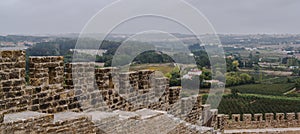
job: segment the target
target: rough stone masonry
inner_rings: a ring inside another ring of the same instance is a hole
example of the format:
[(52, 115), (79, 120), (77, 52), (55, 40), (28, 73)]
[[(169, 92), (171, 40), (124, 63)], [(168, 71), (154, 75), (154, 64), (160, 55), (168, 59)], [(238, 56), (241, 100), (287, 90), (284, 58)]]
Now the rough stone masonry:
[(64, 64), (63, 57), (59, 56), (41, 57), (28, 57), (29, 83), (25, 82), (26, 68), (26, 60), (25, 51), (16, 50), (14, 51), (0, 51), (0, 134), (13, 133), (54, 133), (83, 133), (112, 134), (110, 133), (122, 134), (126, 133), (131, 134), (153, 134), (161, 133), (164, 134), (186, 134), (209, 133), (257, 133), (274, 133), (274, 129), (265, 129), (268, 128), (276, 128), (276, 133), (296, 133), (300, 132), (299, 125), (300, 114), (290, 113), (264, 114), (266, 115), (259, 114), (251, 115), (247, 114), (241, 115), (218, 115), (217, 109), (210, 109), (210, 105), (202, 105), (201, 96), (193, 96), (185, 98), (180, 98), (181, 87), (169, 87), (168, 79), (163, 77), (158, 78), (153, 76), (153, 71), (149, 70), (144, 70), (129, 72), (118, 73), (118, 68), (95, 68), (95, 63), (74, 63)]
[[(210, 125), (202, 126), (201, 122), (202, 118), (207, 116), (209, 109), (204, 110), (201, 104), (201, 96), (194, 96), (182, 99), (180, 96), (181, 87), (169, 87), (168, 79), (163, 77), (159, 78), (153, 77), (153, 71), (147, 70), (142, 70), (134, 72), (116, 73), (117, 68), (95, 68), (95, 63), (74, 63), (64, 64), (64, 60), (62, 56), (32, 57), (28, 57), (28, 73), (29, 83), (25, 82), (26, 68), (26, 56), (25, 51), (17, 50), (13, 51), (0, 51), (0, 128), (1, 133), (66, 133), (115, 133), (120, 134), (129, 133), (154, 133), (164, 133), (168, 134), (187, 133), (215, 133), (219, 131)], [(191, 110), (187, 110), (190, 105)], [(216, 122), (216, 117), (212, 121)]]

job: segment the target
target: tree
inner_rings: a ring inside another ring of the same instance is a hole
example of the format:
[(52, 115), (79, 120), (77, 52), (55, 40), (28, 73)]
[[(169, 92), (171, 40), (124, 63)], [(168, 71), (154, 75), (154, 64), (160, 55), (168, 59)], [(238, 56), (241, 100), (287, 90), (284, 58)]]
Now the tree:
[(170, 82), (170, 86), (180, 86), (181, 85), (181, 81), (180, 76), (181, 78), (180, 73), (180, 69), (177, 67), (175, 67), (168, 75)]
[(241, 76), (240, 77), (243, 84), (250, 83), (252, 82), (252, 78), (249, 74), (243, 73), (239, 75)]
[(236, 72), (229, 72), (231, 73), (226, 73), (226, 86), (233, 86), (243, 84), (253, 83), (254, 81), (253, 77), (252, 77), (248, 74), (244, 73), (240, 74)]
[(236, 85), (236, 79), (235, 78), (231, 76), (227, 76), (226, 79), (226, 86), (231, 86)]
[(236, 60), (232, 62), (233, 67), (233, 71), (238, 71), (239, 62)]

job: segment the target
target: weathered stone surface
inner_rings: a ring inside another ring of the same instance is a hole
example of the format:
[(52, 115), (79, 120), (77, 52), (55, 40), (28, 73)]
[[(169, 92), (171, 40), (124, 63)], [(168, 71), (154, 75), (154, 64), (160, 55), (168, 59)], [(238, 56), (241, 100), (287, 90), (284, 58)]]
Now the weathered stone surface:
[[(228, 115), (217, 115), (217, 110), (212, 110), (209, 105), (202, 105), (201, 96), (193, 96), (186, 98), (180, 98), (181, 87), (169, 87), (169, 79), (161, 77), (155, 78), (152, 70), (144, 70), (122, 73), (118, 72), (118, 68), (95, 68), (95, 63), (73, 63), (64, 65), (63, 57), (59, 56), (39, 57), (29, 57), (29, 85), (25, 83), (25, 51), (0, 51), (0, 133), (121, 133), (167, 133), (171, 134), (184, 133), (190, 134), (203, 133), (215, 133), (214, 128), (221, 131), (231, 129), (274, 128), (300, 127), (300, 113), (280, 113), (274, 114), (272, 113), (263, 115), (259, 114), (252, 115), (248, 114), (240, 115), (233, 115), (231, 120)], [(54, 113), (52, 114), (41, 114), (43, 113)], [(32, 110), (37, 112), (27, 112)], [(203, 125), (207, 127), (200, 127)]]
[[(297, 114), (293, 113), (286, 113), (288, 114), (281, 113), (277, 113), (276, 112), (275, 117), (273, 113), (266, 113), (264, 116), (265, 118), (263, 119), (263, 114), (253, 114), (255, 115), (248, 114), (244, 114), (242, 115), (238, 114), (234, 114), (233, 113), (231, 121), (230, 119), (225, 117), (225, 116), (230, 117), (227, 115), (219, 115), (218, 121), (218, 125), (216, 126), (224, 127), (225, 130), (238, 129), (256, 129), (261, 128), (259, 129), (268, 128), (285, 128), (294, 127), (292, 128), (300, 127), (299, 121), (300, 120), (295, 118)], [(241, 120), (240, 116), (242, 116), (244, 120)], [(221, 125), (224, 124), (224, 126)]]
[(0, 114), (0, 123), (3, 123), (4, 119), (4, 115), (2, 114)]

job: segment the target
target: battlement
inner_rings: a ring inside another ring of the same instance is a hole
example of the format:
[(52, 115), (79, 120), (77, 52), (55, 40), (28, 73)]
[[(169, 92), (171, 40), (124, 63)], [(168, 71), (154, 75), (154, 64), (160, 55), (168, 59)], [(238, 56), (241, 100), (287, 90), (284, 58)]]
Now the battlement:
[[(169, 80), (164, 77), (156, 77), (153, 71), (149, 70), (144, 70), (120, 73), (118, 68), (95, 68), (95, 63), (74, 63), (64, 64), (64, 58), (60, 56), (36, 57), (29, 57), (28, 61), (29, 73), (28, 71), (29, 83), (25, 81), (26, 70), (25, 68), (26, 64), (25, 51), (0, 51), (0, 123), (1, 133), (11, 133), (15, 132), (26, 133), (37, 130), (42, 133), (55, 133), (76, 132), (103, 133), (102, 130), (109, 132), (142, 132), (151, 133), (145, 130), (155, 130), (146, 124), (151, 122), (160, 132), (168, 130), (170, 134), (177, 133), (213, 133), (217, 130), (229, 130), (248, 129), (281, 128), (300, 127), (300, 113), (285, 113), (247, 114), (240, 115), (238, 114), (228, 115), (218, 114), (218, 109), (210, 109), (210, 105), (202, 105), (202, 98), (200, 95), (183, 98), (180, 97), (181, 87), (169, 87)], [(123, 128), (125, 123), (132, 124), (142, 124), (130, 129)], [(177, 122), (176, 127), (171, 129), (172, 124), (167, 121)], [(109, 120), (115, 124), (115, 126), (107, 122)], [(32, 117), (27, 120), (27, 116)], [(32, 128), (28, 126), (37, 126)], [(85, 123), (84, 127), (80, 126)], [(164, 127), (160, 126), (164, 123)]]
[(64, 80), (64, 64), (63, 57), (59, 56), (51, 56), (47, 57), (29, 57), (29, 69), (30, 85), (33, 86), (38, 86), (45, 85), (43, 86), (58, 84), (62, 84)]
[(230, 119), (230, 115), (224, 115), (222, 114), (218, 115), (218, 124), (217, 126), (223, 127), (225, 128), (220, 128), (225, 130), (234, 129), (248, 129), (267, 128), (281, 128), (296, 127), (300, 127), (300, 113), (285, 113), (287, 114), (281, 113), (275, 113), (277, 114), (271, 113), (267, 113), (263, 114), (259, 113), (254, 115), (250, 114), (245, 114), (239, 115), (241, 114), (232, 114)]
[[(112, 113), (120, 110), (142, 114), (142, 109), (165, 111), (164, 116), (159, 115), (156, 119), (147, 123), (161, 123), (165, 125), (169, 123), (160, 121), (173, 120), (180, 120), (180, 125), (175, 128), (170, 133), (177, 133), (179, 129), (183, 132), (190, 132), (197, 133), (202, 132), (202, 128), (195, 126), (200, 126), (204, 125), (210, 127), (206, 130), (211, 133), (213, 125), (217, 120), (217, 111), (211, 111), (208, 105), (202, 105), (202, 100), (201, 96), (194, 96), (186, 98), (180, 98), (181, 87), (169, 87), (169, 80), (164, 77), (155, 77), (154, 72), (150, 70), (144, 70), (122, 73), (118, 73), (118, 68), (95, 68), (95, 63), (74, 63), (64, 64), (64, 58), (60, 56), (35, 57), (29, 57), (28, 61), (29, 69), (28, 71), (29, 83), (26, 83), (25, 78), (26, 73), (25, 68), (26, 64), (25, 51), (15, 50), (17, 51), (0, 51), (0, 126), (4, 133), (16, 132), (25, 133), (32, 131), (35, 128), (43, 133), (85, 132), (84, 131), (93, 133), (98, 130), (93, 130), (102, 126), (110, 127), (104, 119), (95, 120), (88, 117), (81, 117), (76, 118), (72, 121), (73, 118), (62, 118), (70, 114), (75, 116), (88, 113), (99, 112)], [(11, 122), (7, 122), (7, 119), (14, 116), (24, 117), (29, 116), (35, 116), (29, 119), (23, 119), (19, 118)], [(139, 122), (146, 126), (147, 124), (142, 116), (137, 116), (142, 121), (132, 120), (128, 123), (134, 123)], [(114, 120), (120, 125), (124, 124), (124, 116), (120, 114), (120, 118)], [(87, 125), (79, 130), (80, 123)], [(38, 126), (32, 129), (27, 126)], [(157, 127), (161, 127), (161, 124), (156, 124)], [(205, 124), (205, 120), (211, 121)], [(96, 123), (102, 122), (101, 126)], [(213, 114), (213, 118), (208, 118)], [(28, 112), (37, 112), (37, 114)], [(66, 120), (61, 122), (60, 119)], [(75, 126), (70, 128), (71, 125)], [(160, 128), (159, 130), (165, 130)]]

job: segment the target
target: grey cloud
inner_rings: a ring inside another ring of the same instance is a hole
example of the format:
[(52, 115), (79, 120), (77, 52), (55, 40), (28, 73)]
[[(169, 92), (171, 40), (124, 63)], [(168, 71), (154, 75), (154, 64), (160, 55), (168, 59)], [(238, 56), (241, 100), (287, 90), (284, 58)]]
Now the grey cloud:
[[(199, 9), (210, 21), (218, 33), (300, 33), (300, 28), (298, 28), (300, 24), (300, 0), (186, 0)], [(0, 2), (0, 33), (5, 34), (35, 34), (80, 32), (88, 20), (101, 9), (115, 0), (4, 0)], [(134, 32), (136, 27), (128, 27), (120, 29), (124, 32)], [(176, 27), (176, 25), (171, 25), (166, 29), (174, 30), (181, 33), (181, 29)], [(138, 23), (147, 23), (142, 21)]]

